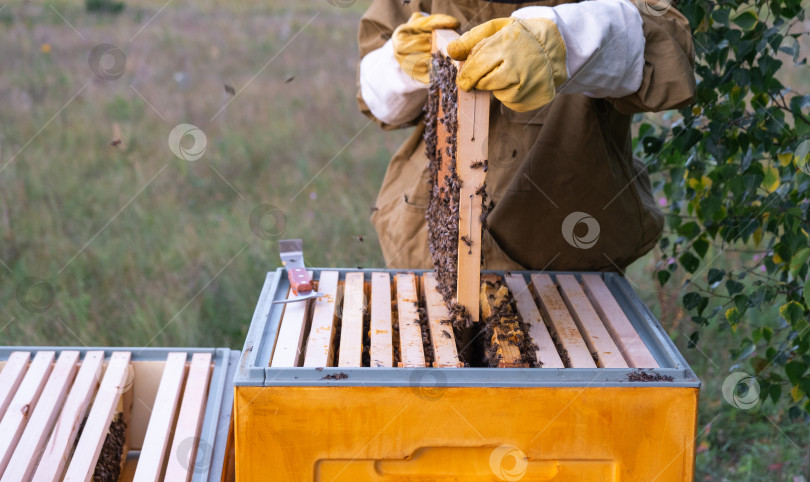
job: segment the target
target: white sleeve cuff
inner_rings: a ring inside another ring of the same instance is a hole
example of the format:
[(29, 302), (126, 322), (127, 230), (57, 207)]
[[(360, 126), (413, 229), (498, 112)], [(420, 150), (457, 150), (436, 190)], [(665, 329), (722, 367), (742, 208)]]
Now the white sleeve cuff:
[(555, 7), (524, 7), (513, 12), (512, 17), (524, 19), (543, 17), (554, 21), (563, 37), (567, 49), (566, 63), (569, 78), (558, 91), (562, 93), (584, 93), (592, 97), (620, 97), (634, 93), (640, 88), (643, 73), (645, 41), (640, 13), (633, 3), (626, 0), (591, 0), (578, 3), (559, 5)]
[(392, 41), (388, 40), (382, 47), (367, 54), (361, 61), (359, 74), (361, 95), (372, 114), (378, 119), (390, 125), (400, 125), (413, 121), (420, 113), (426, 101), (428, 86), (406, 74), (401, 68), (394, 55)]

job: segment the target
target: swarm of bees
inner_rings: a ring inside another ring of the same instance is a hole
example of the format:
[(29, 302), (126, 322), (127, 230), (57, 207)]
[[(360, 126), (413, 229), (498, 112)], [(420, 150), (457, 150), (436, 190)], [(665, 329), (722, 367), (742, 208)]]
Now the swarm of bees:
[(126, 455), (125, 451), (126, 423), (123, 419), (122, 413), (118, 413), (110, 425), (108, 434), (101, 449), (94, 471), (92, 479), (95, 481), (118, 481)]
[[(436, 274), (438, 289), (448, 304), (454, 298), (456, 289), (457, 263), (459, 231), (458, 222), (460, 183), (455, 166), (457, 124), (457, 88), (455, 81), (457, 69), (449, 59), (438, 53), (433, 56), (431, 81), (429, 85), (429, 94), (425, 109), (425, 121), (426, 127), (423, 135), (426, 145), (426, 153), (430, 163), (430, 173), (431, 195), (426, 213), (429, 247)], [(439, 121), (448, 135), (446, 148), (442, 150), (438, 149)], [(444, 179), (439, 179), (442, 163), (448, 163), (449, 175)], [(445, 114), (439, 119), (439, 110)]]
[[(469, 235), (459, 236), (459, 218), (461, 181), (456, 170), (457, 134), (458, 127), (457, 116), (458, 94), (456, 82), (457, 69), (450, 59), (438, 53), (433, 56), (428, 101), (425, 107), (425, 130), (423, 136), (426, 146), (426, 153), (429, 160), (431, 193), (426, 214), (429, 249), (436, 274), (437, 288), (451, 312), (454, 326), (460, 328), (472, 325), (471, 317), (465, 308), (455, 302), (457, 287), (457, 264), (459, 240), (468, 247), (471, 254), (472, 240)], [(438, 149), (439, 122), (447, 134), (445, 149)], [(472, 163), (474, 168), (487, 168), (487, 160)], [(478, 193), (485, 200), (485, 186), (481, 186)], [(441, 169), (445, 162), (448, 169)], [(440, 173), (445, 173), (444, 178), (440, 179)], [(440, 110), (444, 115), (439, 117)]]
[(531, 367), (537, 366), (536, 352), (537, 348), (530, 337), (525, 335), (529, 329), (516, 308), (513, 295), (501, 278), (488, 274), (486, 279), (482, 279), (480, 292), (481, 312), (484, 323), (485, 336), (483, 337), (485, 362), (492, 367), (498, 367), (507, 349), (517, 349), (520, 354), (520, 361)]
[(432, 366), (434, 359), (433, 344), (431, 343), (429, 327), (425, 308), (421, 303), (417, 310), (422, 337), (424, 358), (425, 358), (426, 366)]

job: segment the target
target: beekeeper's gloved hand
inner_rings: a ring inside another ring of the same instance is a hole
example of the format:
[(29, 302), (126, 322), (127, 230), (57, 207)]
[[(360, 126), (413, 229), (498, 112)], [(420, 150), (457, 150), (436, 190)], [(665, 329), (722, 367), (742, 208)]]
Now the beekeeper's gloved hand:
[(636, 7), (626, 0), (596, 0), (550, 7), (526, 7), (515, 11), (510, 18), (495, 19), (474, 28), (447, 46), (448, 54), (456, 60), (466, 60), (458, 76), (458, 86), (464, 90), (479, 89), (493, 91), (493, 95), (511, 109), (517, 111), (527, 111), (539, 108), (551, 102), (558, 92), (573, 93), (581, 92), (593, 97), (621, 97), (636, 92), (641, 84), (644, 62), (644, 39), (641, 17)]
[(414, 13), (408, 21), (395, 29), (392, 36), (392, 41), (395, 58), (405, 73), (425, 84), (429, 83), (429, 70), (431, 62), (430, 57), (432, 38), (432, 31), (438, 29), (457, 29), (461, 23), (452, 16), (444, 14), (424, 15), (420, 13)]
[(556, 90), (568, 77), (565, 66), (566, 48), (563, 38), (553, 21), (543, 18), (521, 20), (512, 17), (495, 19), (474, 28), (447, 46), (447, 53), (456, 60), (466, 60), (458, 75), (458, 86), (465, 90), (478, 89), (490, 91), (509, 108), (518, 111), (526, 111), (539, 108), (553, 100)]

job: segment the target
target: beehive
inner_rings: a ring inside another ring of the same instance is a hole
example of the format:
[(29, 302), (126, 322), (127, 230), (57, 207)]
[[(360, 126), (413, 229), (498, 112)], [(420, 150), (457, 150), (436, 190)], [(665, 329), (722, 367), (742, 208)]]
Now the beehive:
[[(312, 270), (323, 296), (312, 303), (272, 304), (290, 295), (284, 269), (268, 274), (253, 318), (235, 379), (235, 432), (237, 480), (392, 481), (419, 480), (692, 480), (699, 381), (658, 323), (623, 278), (615, 273), (483, 272), (482, 277), (496, 276), (506, 282), (538, 362), (528, 369), (521, 363), (502, 363), (503, 369), (464, 365), (453, 329), (447, 329), (448, 312), (439, 301), (432, 273), (361, 270)], [(502, 361), (506, 361), (515, 354), (501, 353)]]
[(211, 481), (228, 480), (226, 457), (233, 399), (231, 388), (239, 353), (226, 349), (79, 348), (0, 347), (0, 479), (4, 482), (35, 480), (40, 481), (134, 480)]

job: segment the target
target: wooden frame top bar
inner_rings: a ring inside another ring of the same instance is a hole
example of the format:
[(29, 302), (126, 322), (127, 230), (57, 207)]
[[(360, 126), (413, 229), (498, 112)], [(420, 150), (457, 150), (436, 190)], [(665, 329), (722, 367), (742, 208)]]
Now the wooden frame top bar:
[(400, 367), (426, 367), (418, 309), (418, 295), (417, 278), (414, 273), (399, 273), (395, 275), (398, 312), (400, 343)]
[[(472, 163), (486, 161), (488, 156), (490, 91), (475, 91), (467, 92), (459, 88), (457, 98), (456, 172), (461, 182), (458, 225), (459, 229), (457, 269), (457, 286), (456, 299), (459, 304), (466, 308), (474, 322), (479, 321), (479, 297), (482, 248), (482, 221), (483, 199), (479, 189), (485, 184), (486, 174), (484, 169), (471, 167)], [(432, 40), (432, 52), (441, 52), (446, 54), (446, 45), (460, 36), (457, 32), (450, 30), (434, 30)], [(448, 135), (439, 122), (437, 128), (437, 149), (444, 149)], [(437, 181), (442, 182), (444, 165)], [(462, 64), (454, 61), (459, 70)]]

